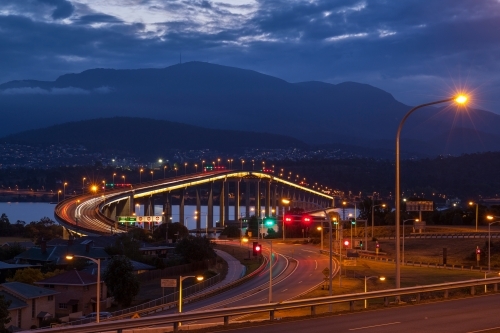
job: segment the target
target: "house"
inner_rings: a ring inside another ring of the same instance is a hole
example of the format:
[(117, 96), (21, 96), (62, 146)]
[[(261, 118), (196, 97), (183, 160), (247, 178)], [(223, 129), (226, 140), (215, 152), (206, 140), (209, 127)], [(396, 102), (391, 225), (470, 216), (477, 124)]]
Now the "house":
[[(55, 313), (57, 317), (69, 316), (73, 313), (81, 312), (83, 316), (96, 311), (97, 275), (91, 274), (85, 271), (71, 270), (37, 282), (34, 284), (57, 292), (55, 299), (56, 308)], [(106, 309), (111, 302), (106, 300), (107, 288), (105, 283), (101, 280), (100, 299), (100, 309)]]
[(18, 269), (22, 269), (34, 266), (27, 264), (11, 264), (0, 261), (0, 283), (6, 282), (5, 281), (5, 279), (10, 275), (14, 275), (15, 273)]
[(33, 327), (40, 327), (43, 321), (54, 317), (55, 309), (55, 297), (58, 293), (57, 291), (18, 282), (9, 282), (0, 284), (0, 293), (8, 300), (12, 301), (8, 309), (11, 320), (10, 324), (15, 327), (22, 329), (29, 329)]
[(60, 268), (65, 267), (68, 263), (66, 255), (71, 254), (77, 256), (82, 256), (104, 260), (110, 257), (104, 250), (104, 248), (94, 247), (91, 239), (78, 244), (64, 245), (59, 245), (49, 246), (45, 241), (41, 241), (40, 246), (33, 247), (14, 257), (16, 264), (20, 264), (45, 265), (50, 264)]
[(2, 243), (2, 248), (6, 249), (12, 247), (16, 247), (18, 246), (22, 248), (28, 249), (35, 246), (35, 244), (31, 241), (21, 241), (19, 242), (16, 241), (12, 242), (7, 242), (3, 244)]

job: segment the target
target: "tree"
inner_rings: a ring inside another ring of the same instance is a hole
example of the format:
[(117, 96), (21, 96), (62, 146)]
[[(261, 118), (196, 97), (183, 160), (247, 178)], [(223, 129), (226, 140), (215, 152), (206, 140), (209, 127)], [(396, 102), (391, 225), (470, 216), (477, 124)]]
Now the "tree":
[(182, 255), (185, 260), (192, 262), (215, 258), (216, 254), (213, 249), (213, 245), (208, 238), (204, 237), (191, 237), (184, 238), (177, 242), (176, 248), (176, 252)]
[(10, 306), (11, 302), (10, 300), (6, 300), (4, 296), (0, 294), (0, 332), (7, 332), (5, 326), (7, 324), (11, 321), (11, 317), (10, 319), (9, 314), (8, 307)]
[(172, 239), (175, 242), (179, 238), (188, 237), (189, 233), (188, 229), (180, 223), (176, 222), (174, 223), (164, 223), (159, 226), (154, 230), (153, 234), (153, 238), (158, 241), (159, 240), (165, 240), (166, 236), (166, 233), (168, 233), (168, 239)]
[(17, 270), (12, 278), (5, 279), (10, 282), (19, 282), (28, 284), (32, 285), (36, 282), (45, 279), (59, 274), (65, 272), (62, 270), (56, 270), (51, 272), (43, 273), (40, 269), (30, 268), (24, 268), (26, 269)]
[(221, 231), (221, 235), (224, 235), (230, 238), (239, 238), (241, 234), (240, 228), (236, 226), (226, 226), (222, 232)]
[(120, 304), (124, 307), (129, 306), (133, 300), (135, 296), (139, 293), (140, 285), (136, 275), (133, 274), (133, 267), (131, 261), (127, 258), (123, 256), (115, 256), (110, 259), (105, 271), (104, 270), (103, 278), (109, 291), (114, 298), (116, 302)]

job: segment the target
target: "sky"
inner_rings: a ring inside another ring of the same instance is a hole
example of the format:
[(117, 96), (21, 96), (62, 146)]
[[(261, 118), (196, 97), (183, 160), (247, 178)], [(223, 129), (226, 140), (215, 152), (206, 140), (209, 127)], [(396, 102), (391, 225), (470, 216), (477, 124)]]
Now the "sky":
[(371, 84), (392, 93), (396, 99), (411, 106), (448, 97), (461, 90), (470, 91), (472, 106), (500, 114), (500, 0), (365, 0), (358, 1), (336, 0), (131, 0), (0, 0), (0, 84), (12, 80), (30, 79), (54, 81), (61, 74), (79, 72), (92, 68), (132, 69), (137, 68), (162, 68), (182, 62), (201, 61), (253, 70), (292, 82), (321, 81), (334, 84), (349, 81)]

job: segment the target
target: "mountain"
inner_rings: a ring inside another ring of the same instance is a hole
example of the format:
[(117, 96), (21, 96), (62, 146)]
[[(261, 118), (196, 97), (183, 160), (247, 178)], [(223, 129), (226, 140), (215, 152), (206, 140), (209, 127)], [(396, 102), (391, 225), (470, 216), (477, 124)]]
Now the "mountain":
[(143, 118), (115, 117), (113, 118), (104, 118), (66, 123), (38, 129), (25, 131), (3, 137), (0, 141), (7, 143), (47, 146), (62, 142), (72, 145), (82, 145), (91, 151), (98, 152), (124, 152), (147, 159), (155, 159), (167, 150), (171, 149), (188, 150), (200, 150), (209, 148), (215, 151), (233, 152), (240, 153), (246, 149), (259, 148), (273, 149), (295, 147), (300, 148), (308, 148), (308, 145), (294, 138), (276, 134), (245, 131), (219, 130), (210, 129), (168, 121)]
[[(369, 85), (352, 82), (336, 84), (317, 82), (290, 83), (275, 77), (248, 70), (199, 62), (191, 62), (160, 69), (117, 70), (111, 69), (92, 69), (76, 74), (62, 75), (53, 82), (28, 80), (8, 82), (0, 85), (0, 107), (2, 111), (3, 134), (7, 135), (24, 130), (68, 122), (103, 117), (144, 117), (215, 129), (264, 132), (289, 136), (310, 144), (327, 144), (336, 143), (373, 148), (392, 149), (398, 124), (410, 107), (394, 99), (390, 93)], [(402, 150), (429, 155), (496, 150), (500, 150), (500, 136), (497, 129), (500, 125), (500, 116), (487, 111), (468, 109), (464, 112), (453, 107), (429, 108), (413, 113), (404, 126)], [(450, 140), (466, 133), (470, 137), (477, 137), (473, 142)]]

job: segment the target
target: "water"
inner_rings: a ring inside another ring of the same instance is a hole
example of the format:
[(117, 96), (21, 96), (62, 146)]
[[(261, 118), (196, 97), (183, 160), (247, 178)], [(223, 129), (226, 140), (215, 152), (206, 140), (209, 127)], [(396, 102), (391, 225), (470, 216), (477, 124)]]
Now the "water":
[(18, 221), (18, 220), (26, 222), (27, 224), (34, 221), (37, 222), (42, 218), (47, 217), (54, 221), (54, 210), (56, 205), (47, 203), (35, 202), (37, 203), (23, 202), (0, 202), (0, 214), (5, 213), (12, 224)]

